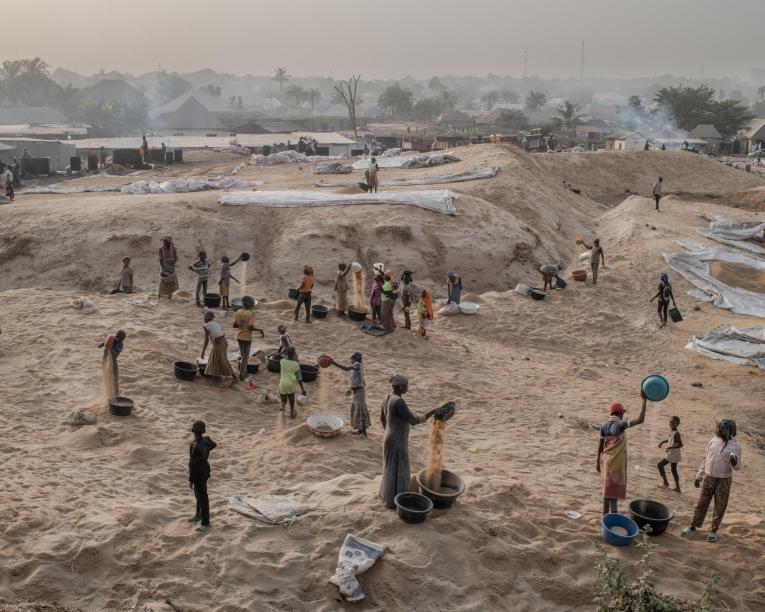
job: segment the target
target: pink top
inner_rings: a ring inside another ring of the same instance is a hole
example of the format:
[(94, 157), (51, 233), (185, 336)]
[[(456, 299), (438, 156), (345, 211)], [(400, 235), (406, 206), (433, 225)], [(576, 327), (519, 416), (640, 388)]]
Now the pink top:
[[(726, 443), (720, 436), (715, 436), (709, 443), (707, 449), (705, 459), (700, 467), (695, 480), (699, 480), (706, 476), (717, 478), (728, 478), (732, 477), (732, 469), (739, 470), (741, 466), (741, 460), (742, 454), (741, 447), (735, 439), (731, 439)], [(736, 455), (737, 461), (735, 466), (731, 465), (730, 460), (730, 455)]]

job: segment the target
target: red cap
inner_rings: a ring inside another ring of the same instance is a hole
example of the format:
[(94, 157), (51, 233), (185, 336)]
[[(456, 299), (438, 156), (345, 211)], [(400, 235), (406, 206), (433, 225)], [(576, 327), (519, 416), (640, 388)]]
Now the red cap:
[(619, 403), (613, 403), (610, 408), (610, 413), (611, 415), (616, 414), (622, 414), (622, 416), (625, 412), (625, 409), (623, 405)]

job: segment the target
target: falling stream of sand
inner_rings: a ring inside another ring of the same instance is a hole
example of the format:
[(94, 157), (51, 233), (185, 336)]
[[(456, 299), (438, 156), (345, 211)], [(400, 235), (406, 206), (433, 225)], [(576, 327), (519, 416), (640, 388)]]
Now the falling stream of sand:
[(326, 369), (318, 376), (319, 387), (318, 398), (319, 409), (323, 412), (327, 411), (329, 408), (329, 387), (330, 383), (328, 373)]
[(357, 272), (354, 272), (353, 277), (353, 306), (355, 310), (363, 312), (365, 310), (364, 305), (364, 295), (365, 275), (363, 269)]
[(441, 480), (443, 453), (443, 447), (446, 435), (447, 424), (444, 420), (434, 419), (431, 432), (425, 478), (426, 485), (430, 490), (438, 492), (441, 488)]
[(240, 290), (240, 297), (244, 297), (247, 293), (247, 281), (248, 265), (248, 261), (241, 260), (241, 264), (240, 277), (239, 276), (240, 284), (239, 286)]
[(108, 357), (104, 360), (102, 368), (104, 391), (104, 403), (108, 406), (109, 402), (115, 394), (112, 361), (110, 357)]

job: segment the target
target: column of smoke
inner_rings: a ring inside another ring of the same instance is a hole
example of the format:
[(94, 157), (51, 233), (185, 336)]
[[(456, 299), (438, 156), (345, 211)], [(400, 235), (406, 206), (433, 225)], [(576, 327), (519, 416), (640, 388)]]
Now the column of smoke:
[(353, 274), (353, 304), (354, 310), (362, 312), (366, 310), (364, 304), (364, 296), (365, 274), (363, 269)]
[(431, 490), (437, 492), (441, 489), (441, 483), (443, 452), (447, 426), (446, 422), (438, 419), (434, 419), (431, 432), (425, 478), (426, 486)]
[(102, 368), (104, 391), (105, 404), (108, 405), (109, 402), (115, 394), (112, 361), (111, 357), (107, 356), (103, 363)]

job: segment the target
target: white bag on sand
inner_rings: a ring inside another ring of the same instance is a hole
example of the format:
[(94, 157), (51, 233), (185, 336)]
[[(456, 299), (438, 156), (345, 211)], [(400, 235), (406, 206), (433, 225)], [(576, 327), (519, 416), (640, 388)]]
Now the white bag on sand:
[(579, 262), (583, 262), (588, 261), (591, 257), (591, 251), (589, 250), (578, 255), (578, 260)]
[(230, 497), (228, 504), (230, 509), (255, 519), (271, 524), (291, 524), (296, 517), (311, 511), (311, 506), (301, 504), (286, 496), (272, 495), (265, 495), (255, 498), (240, 496)]
[(383, 553), (384, 549), (382, 546), (351, 534), (347, 534), (340, 551), (338, 565), (334, 574), (328, 581), (338, 586), (341, 594), (350, 602), (361, 601), (365, 596), (355, 576), (368, 570)]
[(459, 305), (453, 302), (444, 306), (438, 311), (438, 315), (447, 316), (455, 315), (460, 313)]
[(529, 296), (531, 290), (530, 286), (522, 283), (518, 283), (520, 284), (517, 284), (514, 290), (519, 294), (523, 295), (524, 296)]

